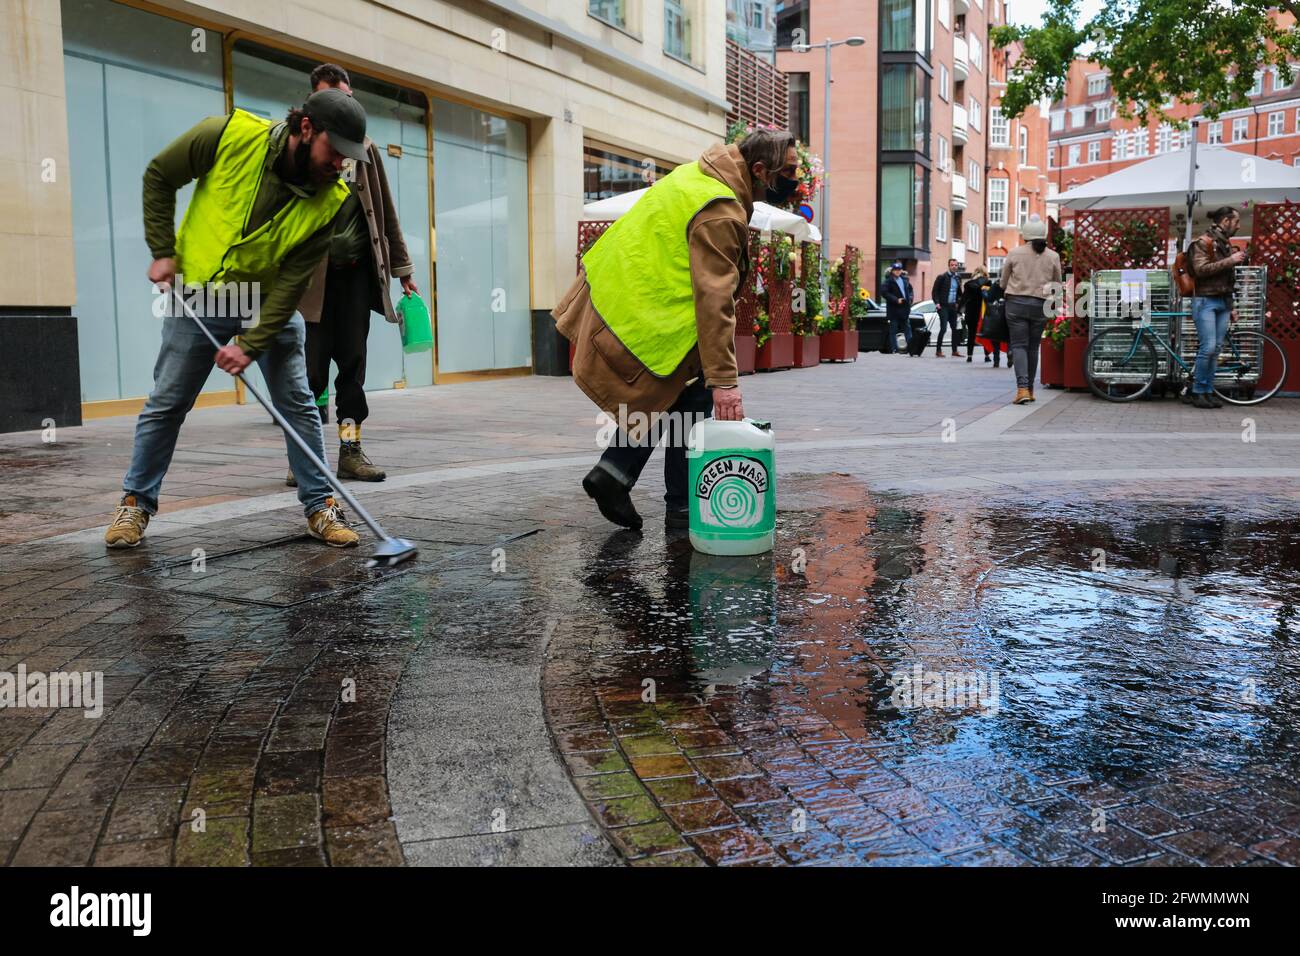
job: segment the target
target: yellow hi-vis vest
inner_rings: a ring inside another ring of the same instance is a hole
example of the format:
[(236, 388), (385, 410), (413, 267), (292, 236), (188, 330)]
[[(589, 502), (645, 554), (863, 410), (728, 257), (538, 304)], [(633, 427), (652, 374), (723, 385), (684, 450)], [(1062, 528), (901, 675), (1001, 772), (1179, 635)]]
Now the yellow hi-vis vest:
[(656, 376), (670, 376), (697, 342), (697, 327), (686, 229), (696, 214), (718, 199), (737, 199), (732, 188), (703, 172), (696, 161), (678, 167), (658, 182), (602, 235), (582, 258), (594, 308), (617, 338)]
[(177, 271), (184, 276), (186, 286), (259, 281), (263, 295), (269, 291), (279, 273), (281, 260), (294, 248), (330, 222), (350, 192), (342, 181), (320, 188), (309, 198), (294, 196), (264, 224), (244, 235), (261, 183), (270, 142), (268, 133), (273, 123), (236, 108), (231, 115), (219, 143), (213, 167), (199, 179), (177, 236)]

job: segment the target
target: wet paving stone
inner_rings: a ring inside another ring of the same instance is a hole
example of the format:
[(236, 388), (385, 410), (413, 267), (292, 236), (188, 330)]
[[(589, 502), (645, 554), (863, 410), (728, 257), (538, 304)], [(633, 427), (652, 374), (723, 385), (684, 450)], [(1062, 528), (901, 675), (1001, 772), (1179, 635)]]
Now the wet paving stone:
[[(1240, 657), (1275, 664), (1250, 621), (1260, 605), (1233, 600), (1238, 593), (1300, 595), (1300, 578), (1273, 559), (1266, 582), (1253, 564), (1246, 592), (1226, 589), (1197, 557), (1214, 521), (1177, 531), (1179, 518), (1114, 517), (1114, 501), (1078, 520), (1049, 514), (1002, 519), (960, 507), (938, 524), (925, 508), (851, 495), (838, 508), (825, 507), (839, 492), (818, 479), (786, 483), (775, 555), (729, 562), (699, 554), (669, 537), (661, 547), (614, 534), (590, 559), (584, 593), (553, 637), (542, 689), (552, 727), (571, 709), (590, 719), (583, 744), (617, 738), (617, 756), (601, 769), (618, 775), (618, 793), (639, 782), (676, 832), (710, 865), (768, 860), (798, 865), (1115, 865), (1288, 863), (1300, 818), (1300, 794), (1285, 769), (1300, 762), (1286, 747), (1245, 766), (1214, 720), (1251, 735), (1237, 703), (1225, 700), (1215, 720), (1187, 706), (1186, 687), (1229, 682), (1219, 644), (1207, 645), (1205, 620), (1167, 610), (1203, 603), (1213, 632), (1240, 642)], [(555, 743), (598, 820), (608, 795), (584, 782), (601, 762), (559, 732)], [(1274, 522), (1264, 531), (1233, 527), (1239, 550), (1282, 535), (1300, 558), (1300, 540)], [(792, 575), (779, 558), (795, 541), (811, 551), (806, 572)], [(1158, 665), (1130, 653), (1135, 641), (1182, 652)], [(1095, 544), (1112, 556), (1113, 581), (1092, 573), (1087, 562)], [(1122, 617), (1106, 618), (1112, 593), (1129, 604)], [(951, 679), (929, 703), (924, 684)], [(966, 598), (955, 580), (984, 582)], [(920, 700), (897, 699), (912, 678)], [(822, 507), (798, 510), (801, 490)], [(1085, 706), (1086, 726), (1073, 726), (1078, 706)], [(1062, 682), (1078, 689), (1076, 699), (1061, 695)], [(651, 678), (659, 698), (641, 696)], [(1171, 667), (1183, 685), (1169, 687)]]

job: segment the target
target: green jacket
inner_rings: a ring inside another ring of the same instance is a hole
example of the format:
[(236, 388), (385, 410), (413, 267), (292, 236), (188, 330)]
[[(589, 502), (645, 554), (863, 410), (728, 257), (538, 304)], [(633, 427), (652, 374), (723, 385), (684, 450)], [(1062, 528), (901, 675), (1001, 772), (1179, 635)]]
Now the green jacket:
[[(143, 212), (146, 241), (154, 258), (167, 258), (176, 256), (175, 216), (176, 192), (214, 168), (218, 145), (230, 117), (220, 115), (203, 120), (164, 148), (149, 164), (144, 175)], [(250, 356), (265, 351), (288, 320), (292, 317), (318, 263), (326, 256), (338, 216), (292, 250), (282, 261), (276, 283), (262, 295), (258, 324), (236, 340)], [(287, 124), (278, 122), (269, 132), (271, 142), (260, 187), (246, 229), (246, 234), (264, 224), (294, 196), (311, 196), (315, 191), (310, 183), (298, 183), (282, 178), (281, 162), (289, 136)]]

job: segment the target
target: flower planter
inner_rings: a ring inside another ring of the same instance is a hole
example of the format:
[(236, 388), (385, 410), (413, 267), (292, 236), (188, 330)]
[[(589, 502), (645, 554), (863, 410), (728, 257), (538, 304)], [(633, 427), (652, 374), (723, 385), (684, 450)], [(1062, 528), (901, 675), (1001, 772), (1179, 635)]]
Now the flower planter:
[(755, 370), (756, 346), (754, 336), (737, 334), (735, 338), (738, 371), (740, 375), (752, 374)]
[(794, 365), (794, 336), (790, 333), (773, 333), (763, 345), (757, 348), (755, 358), (755, 369), (759, 371), (769, 371), (789, 368)]
[(795, 367), (801, 368), (814, 367), (820, 363), (820, 337), (816, 335), (795, 335), (794, 340), (794, 361)]
[(1064, 352), (1064, 386), (1068, 389), (1088, 389), (1084, 366), (1084, 357), (1089, 343), (1086, 338), (1078, 337), (1072, 337), (1066, 340)]
[(1064, 349), (1059, 349), (1048, 339), (1041, 340), (1039, 369), (1041, 383), (1050, 388), (1064, 388), (1064, 375), (1065, 353)]
[(857, 357), (857, 335), (855, 330), (836, 330), (821, 333), (819, 346), (821, 362), (833, 362), (856, 361)]

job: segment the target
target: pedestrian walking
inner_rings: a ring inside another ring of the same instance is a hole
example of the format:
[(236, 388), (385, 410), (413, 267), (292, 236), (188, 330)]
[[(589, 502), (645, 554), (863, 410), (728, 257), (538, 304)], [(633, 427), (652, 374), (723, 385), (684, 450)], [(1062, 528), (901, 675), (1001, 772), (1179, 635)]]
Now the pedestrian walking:
[(1225, 206), (1210, 212), (1210, 228), (1193, 243), (1189, 260), (1189, 270), (1196, 286), (1192, 302), (1192, 312), (1199, 342), (1190, 393), (1183, 398), (1199, 409), (1219, 408), (1223, 405), (1214, 394), (1214, 380), (1217, 368), (1217, 357), (1231, 322), (1235, 283), (1235, 267), (1246, 261), (1246, 251), (1233, 249), (1229, 241), (1240, 225), (1240, 216), (1233, 208)]
[[(137, 421), (131, 464), (123, 482), (123, 497), (104, 538), (109, 548), (137, 547), (158, 507), (160, 492), (182, 424), (215, 364), (230, 374), (238, 374), (256, 359), (269, 388), (272, 403), (319, 459), (325, 458), (320, 423), (308, 382), (304, 352), (305, 322), (294, 311), (319, 262), (324, 258), (349, 189), (338, 180), (345, 159), (368, 163), (364, 147), (366, 113), (356, 101), (337, 90), (315, 93), (278, 124), (236, 108), (230, 115), (207, 118), (172, 142), (148, 164), (144, 177), (144, 235), (154, 258), (147, 276), (156, 288), (197, 289), (203, 293), (197, 313), (222, 345), (218, 351), (184, 311), (166, 310), (152, 391)], [(286, 445), (311, 536), (337, 547), (354, 546), (359, 540), (334, 500), (327, 476), (286, 434)], [(206, 302), (231, 302), (229, 292), (245, 286), (257, 295), (256, 321), (225, 308), (205, 308)], [(198, 180), (179, 231), (174, 230), (175, 192)]]
[(1010, 356), (1017, 383), (1014, 404), (1025, 404), (1034, 402), (1033, 387), (1038, 363), (1040, 343), (1048, 312), (1048, 300), (1061, 288), (1062, 272), (1060, 256), (1046, 246), (1047, 225), (1035, 214), (1019, 230), (1025, 243), (1008, 254), (997, 284), (1005, 293), (1006, 317), (1010, 341)]
[[(330, 361), (338, 368), (334, 383), (336, 419), (340, 444), (336, 476), (366, 481), (385, 481), (386, 471), (372, 463), (361, 445), (361, 427), (370, 415), (364, 388), (371, 312), (381, 314), (390, 323), (401, 324), (389, 292), (392, 278), (399, 279), (404, 295), (419, 294), (413, 278), (414, 266), (408, 252), (377, 145), (367, 137), (364, 142), (367, 162), (347, 164), (343, 178), (349, 190), (325, 259), (319, 264), (299, 307), (306, 324), (306, 356), (308, 377), (323, 423), (327, 423)], [(313, 92), (333, 88), (351, 97), (350, 77), (342, 67), (327, 63), (315, 67), (309, 80)], [(285, 483), (295, 485), (292, 468)]]
[(783, 206), (794, 193), (799, 162), (791, 133), (760, 128), (735, 145), (713, 145), (695, 162), (683, 164), (654, 184), (584, 255), (580, 274), (553, 312), (559, 331), (574, 344), (574, 382), (620, 427), (598, 462), (584, 478), (583, 488), (610, 522), (637, 530), (643, 523), (629, 496), (660, 437), (665, 437), (666, 526), (686, 527), (688, 511), (686, 444), (690, 424), (709, 415), (734, 422), (744, 417), (734, 344), (736, 294), (748, 268), (749, 223), (755, 198)]
[[(972, 363), (977, 334), (984, 314), (986, 292), (992, 283), (984, 266), (977, 266), (971, 277), (963, 286), (961, 301), (961, 307), (964, 314), (966, 333), (967, 362)], [(989, 361), (990, 349), (985, 347), (985, 362)]]
[(943, 346), (945, 331), (951, 329), (951, 354), (955, 357), (959, 355), (957, 336), (961, 294), (960, 263), (955, 259), (949, 259), (947, 271), (936, 278), (932, 286), (931, 297), (938, 309), (939, 325), (938, 337), (936, 345), (936, 357), (944, 357)]
[(881, 294), (886, 304), (887, 334), (886, 353), (897, 353), (897, 335), (902, 332), (908, 351), (911, 355), (912, 333), (910, 317), (914, 294), (902, 261), (895, 260), (891, 265), (889, 274), (881, 284)]

